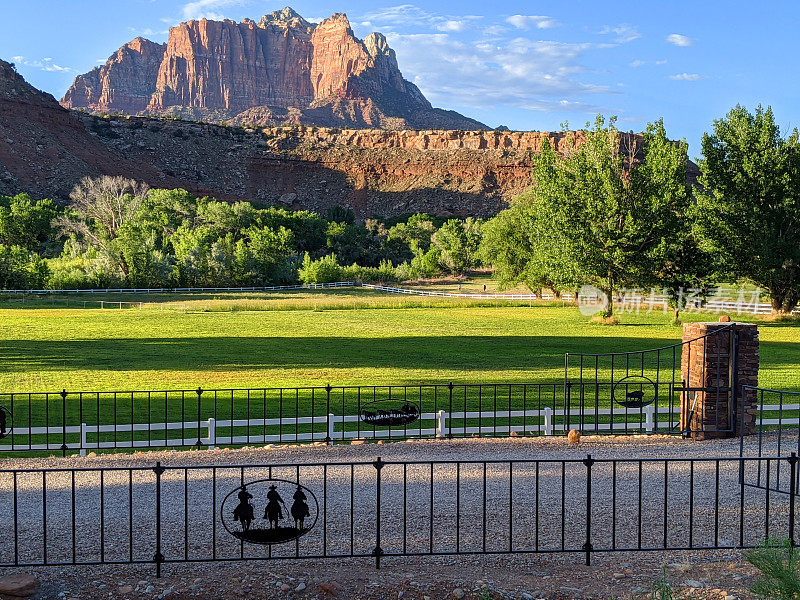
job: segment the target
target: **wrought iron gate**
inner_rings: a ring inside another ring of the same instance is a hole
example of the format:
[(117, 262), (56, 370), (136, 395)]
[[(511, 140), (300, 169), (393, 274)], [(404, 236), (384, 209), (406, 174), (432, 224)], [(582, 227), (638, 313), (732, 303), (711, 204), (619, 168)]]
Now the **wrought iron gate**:
[[(596, 354), (565, 354), (563, 421), (560, 426), (566, 429), (573, 427), (589, 433), (634, 433), (643, 432), (691, 434), (700, 431), (704, 433), (733, 433), (736, 424), (737, 386), (737, 332), (735, 322), (692, 339), (654, 349)], [(702, 377), (689, 367), (693, 362), (702, 361), (705, 365)]]
[[(788, 493), (793, 490), (795, 494), (800, 493), (797, 469), (793, 471), (788, 461), (775, 461), (770, 458), (774, 449), (786, 455), (800, 453), (800, 392), (785, 391), (747, 386), (742, 386), (742, 398), (747, 399), (752, 397), (755, 410), (755, 435), (740, 435), (740, 457), (757, 458), (743, 463), (741, 476), (745, 485), (773, 492)], [(794, 457), (789, 460), (798, 461)]]

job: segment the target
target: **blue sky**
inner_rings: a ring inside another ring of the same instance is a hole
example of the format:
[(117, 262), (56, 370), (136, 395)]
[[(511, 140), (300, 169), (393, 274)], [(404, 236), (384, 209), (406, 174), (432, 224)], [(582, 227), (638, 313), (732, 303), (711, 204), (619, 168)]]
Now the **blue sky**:
[[(699, 156), (701, 134), (736, 103), (772, 105), (781, 126), (788, 129), (797, 125), (800, 94), (798, 31), (800, 27), (800, 2), (683, 1), (551, 2), (496, 0), (490, 3), (469, 0), (415, 3), (345, 0), (330, 2), (299, 0), (290, 5), (308, 20), (320, 20), (335, 12), (346, 12), (359, 38), (375, 30), (386, 34), (406, 78), (416, 83), (436, 106), (457, 110), (493, 126), (505, 125), (515, 129), (554, 130), (567, 121), (571, 127), (579, 127), (599, 113), (618, 115), (620, 128), (641, 131), (647, 122), (663, 116), (670, 137), (687, 139), (691, 156)], [(169, 26), (190, 18), (253, 18), (284, 7), (287, 0), (138, 0), (112, 1), (0, 0), (0, 58), (17, 62), (18, 70), (34, 85), (60, 98), (76, 76), (101, 63), (122, 44), (139, 35), (160, 42), (166, 41)]]

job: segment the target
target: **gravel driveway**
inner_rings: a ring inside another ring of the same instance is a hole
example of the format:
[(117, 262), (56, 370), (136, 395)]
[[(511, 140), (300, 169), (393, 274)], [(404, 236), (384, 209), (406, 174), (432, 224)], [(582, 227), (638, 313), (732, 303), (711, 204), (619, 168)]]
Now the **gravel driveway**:
[[(157, 452), (46, 459), (7, 459), (0, 475), (0, 526), (6, 534), (0, 542), (0, 561), (7, 563), (152, 561), (156, 548), (156, 476), (152, 468), (157, 460), (167, 468), (161, 477), (161, 551), (166, 561), (201, 561), (210, 559), (318, 557), (340, 555), (369, 557), (346, 560), (372, 571), (376, 541), (376, 456), (382, 455), (380, 539), (384, 567), (393, 568), (413, 562), (462, 568), (477, 562), (526, 569), (533, 561), (581, 568), (586, 537), (587, 466), (582, 462), (590, 452), (597, 462), (592, 465), (591, 540), (594, 550), (756, 545), (768, 535), (784, 538), (788, 531), (788, 495), (740, 485), (738, 440), (696, 442), (660, 436), (623, 437), (586, 437), (577, 445), (568, 445), (563, 438), (521, 438), (436, 441), (325, 447), (313, 446), (182, 452)], [(290, 527), (295, 481), (305, 487), (312, 529), (294, 541), (268, 546), (243, 542), (235, 536), (243, 527), (232, 517), (243, 482), (253, 497), (254, 530), (269, 530), (269, 522), (264, 517), (270, 485), (275, 485), (283, 500), (279, 527)], [(595, 553), (593, 563), (611, 566), (616, 561), (650, 562), (653, 553)], [(223, 563), (165, 566), (172, 574), (228, 568)], [(696, 550), (687, 556), (721, 560), (738, 559), (740, 551)], [(755, 481), (757, 462), (746, 462), (745, 482)], [(453, 553), (482, 553), (500, 553), (495, 558), (447, 556)], [(774, 439), (761, 440), (764, 456), (774, 449)], [(438, 556), (412, 559), (392, 555), (433, 553)], [(770, 463), (770, 481), (774, 486), (778, 463)], [(782, 461), (781, 477), (788, 477), (788, 461)], [(44, 476), (40, 469), (82, 469), (78, 471), (49, 471)], [(664, 458), (699, 459), (665, 463)], [(341, 564), (327, 558), (316, 565)], [(687, 553), (669, 552), (661, 556), (680, 557)], [(766, 462), (761, 461), (762, 482), (766, 475)], [(753, 438), (744, 454), (755, 451)]]

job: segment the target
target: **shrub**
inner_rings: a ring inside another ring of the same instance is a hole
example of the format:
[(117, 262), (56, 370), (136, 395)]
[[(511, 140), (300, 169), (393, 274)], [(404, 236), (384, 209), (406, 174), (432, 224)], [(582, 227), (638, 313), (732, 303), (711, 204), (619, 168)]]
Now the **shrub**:
[(793, 600), (800, 597), (800, 562), (798, 558), (798, 551), (788, 539), (781, 542), (774, 540), (768, 540), (763, 547), (749, 551), (746, 555), (747, 560), (762, 573), (752, 588), (752, 592), (761, 598), (773, 600)]
[(300, 281), (304, 284), (331, 283), (342, 280), (342, 268), (339, 264), (335, 254), (330, 254), (317, 260), (311, 260), (309, 254), (306, 253), (298, 273)]

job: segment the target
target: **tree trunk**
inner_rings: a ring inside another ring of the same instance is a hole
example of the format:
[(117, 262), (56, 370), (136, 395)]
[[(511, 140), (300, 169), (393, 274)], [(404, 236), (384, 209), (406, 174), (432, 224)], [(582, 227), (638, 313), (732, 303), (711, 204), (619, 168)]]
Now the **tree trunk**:
[(613, 302), (614, 296), (613, 292), (614, 288), (614, 282), (612, 274), (609, 271), (608, 278), (607, 289), (603, 289), (603, 291), (606, 295), (607, 300), (607, 304), (603, 314), (604, 317), (609, 318), (613, 317), (613, 308), (614, 310)]

